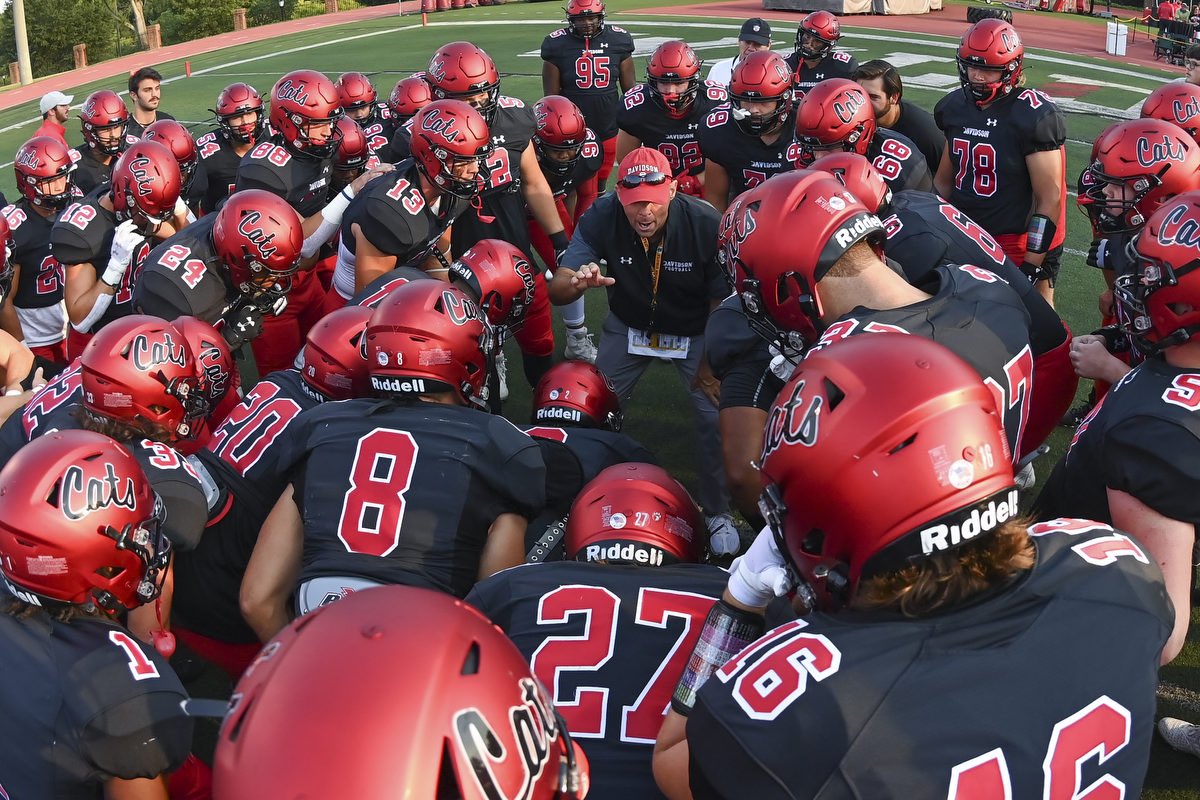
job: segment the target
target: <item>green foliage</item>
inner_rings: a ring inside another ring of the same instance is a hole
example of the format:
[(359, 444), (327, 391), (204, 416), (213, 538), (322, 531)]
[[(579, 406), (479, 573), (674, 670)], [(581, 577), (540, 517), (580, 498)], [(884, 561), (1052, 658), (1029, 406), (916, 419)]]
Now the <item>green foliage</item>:
[[(76, 44), (87, 43), (89, 63), (97, 63), (118, 55), (118, 34), (123, 52), (133, 50), (133, 37), (128, 29), (125, 15), (118, 16), (110, 0), (54, 0), (54, 2), (26, 2), (24, 6), (32, 69), (36, 77), (68, 70), (74, 68), (73, 49)], [(17, 60), (12, 9), (10, 3), (0, 17), (0, 54), (5, 64)], [(2, 71), (7, 79), (7, 70)]]
[(282, 8), (277, 0), (252, 0), (246, 6), (248, 10), (248, 21), (251, 26), (255, 26), (267, 24), (293, 18), (294, 12), (297, 5), (297, 0), (283, 0)]
[[(233, 9), (243, 6), (241, 0), (171, 0), (158, 3), (161, 13), (148, 19), (148, 23), (157, 22), (161, 26), (163, 44), (171, 44), (231, 31), (233, 27)], [(148, 16), (151, 9), (147, 9)]]

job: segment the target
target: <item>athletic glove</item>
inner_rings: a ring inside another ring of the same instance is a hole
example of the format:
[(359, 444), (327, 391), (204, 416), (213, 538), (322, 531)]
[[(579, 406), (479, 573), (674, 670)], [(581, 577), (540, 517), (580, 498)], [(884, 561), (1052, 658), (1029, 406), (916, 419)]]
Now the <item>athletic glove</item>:
[(731, 575), (727, 587), (731, 595), (741, 604), (755, 608), (765, 607), (774, 597), (783, 596), (795, 586), (796, 578), (777, 547), (774, 535), (769, 527), (764, 526), (746, 553), (733, 561), (730, 568)]
[(131, 262), (133, 252), (144, 239), (132, 220), (128, 220), (118, 225), (115, 230), (110, 249), (110, 258), (106, 267), (101, 276), (101, 281), (114, 288), (120, 285)]
[(232, 350), (236, 350), (244, 343), (252, 340), (262, 332), (263, 310), (256, 304), (252, 303), (240, 304), (227, 313), (221, 328), (222, 335)]

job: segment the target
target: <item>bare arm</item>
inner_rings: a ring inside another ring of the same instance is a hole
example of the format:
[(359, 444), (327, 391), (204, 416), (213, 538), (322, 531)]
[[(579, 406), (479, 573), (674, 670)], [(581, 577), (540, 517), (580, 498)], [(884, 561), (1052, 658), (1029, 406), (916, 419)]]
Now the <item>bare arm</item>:
[(169, 796), (165, 776), (161, 775), (153, 778), (124, 779), (118, 778), (111, 778), (104, 782), (104, 794), (105, 800), (169, 800)]
[(641, 146), (641, 140), (629, 133), (623, 130), (619, 130), (616, 143), (615, 160), (618, 165), (629, 152)]
[(301, 565), (303, 541), (303, 526), (299, 511), (293, 500), (294, 486), (288, 485), (263, 525), (242, 582), (239, 599), (243, 616), (264, 644), (287, 625), (292, 617), (288, 602), (295, 588)]
[(364, 236), (357, 222), (350, 227), (355, 239), (355, 292), (361, 291), (370, 283), (381, 275), (395, 268), (397, 263), (397, 257), (388, 255), (379, 250)]
[[(1063, 182), (1064, 152), (1062, 148), (1055, 150), (1032, 152), (1024, 158), (1030, 177), (1033, 194), (1032, 214), (1042, 215), (1057, 223), (1059, 218), (1065, 190)], [(1041, 264), (1045, 255), (1026, 252), (1025, 259), (1031, 263)]]
[(720, 409), (718, 417), (726, 479), (735, 505), (750, 521), (759, 519), (758, 501), (762, 490), (762, 479), (758, 469), (752, 466), (761, 456), (763, 434), (768, 416), (766, 412), (756, 407), (731, 407)]
[(619, 70), (619, 77), (620, 87), (623, 92), (627, 91), (636, 85), (636, 80), (634, 60), (631, 56), (621, 62)]
[(947, 145), (943, 150), (942, 156), (938, 164), (934, 179), (934, 183), (935, 191), (944, 197), (948, 197), (952, 187), (953, 171), (953, 167), (951, 163), (949, 146)]
[(728, 205), (729, 179), (726, 170), (719, 164), (710, 159), (706, 159), (705, 166), (704, 199), (715, 207), (719, 212), (724, 213)]
[(3, 369), (5, 387), (6, 391), (21, 391), (21, 383), (29, 374), (34, 362), (34, 356), (29, 348), (4, 330), (0, 330), (0, 369)]
[(561, 94), (561, 74), (556, 64), (547, 61), (543, 61), (542, 81), (543, 85), (543, 96), (554, 95)]
[(95, 305), (97, 297), (102, 294), (111, 296), (115, 295), (115, 289), (100, 281), (97, 269), (90, 262), (65, 266), (66, 283), (65, 288), (65, 302), (69, 320), (73, 324), (78, 325), (84, 321)]
[(541, 170), (531, 141), (522, 153), (520, 162), (522, 181), (522, 192), (527, 205), (536, 220), (548, 237), (553, 237), (556, 233), (564, 233), (564, 227), (557, 210), (552, 191)]
[(572, 302), (581, 296), (587, 289), (615, 285), (615, 279), (603, 275), (600, 267), (594, 263), (582, 265), (578, 270), (562, 267), (557, 270), (548, 287), (548, 291), (551, 302), (556, 305), (562, 305)]
[(496, 517), (489, 529), (488, 537), (481, 556), (478, 579), (481, 580), (500, 571), (523, 563), (525, 559), (525, 549), (524, 544), (527, 522), (525, 518), (516, 513), (503, 513)]
[(673, 709), (669, 709), (661, 727), (654, 747), (652, 765), (654, 778), (660, 790), (670, 800), (690, 800), (691, 796), (689, 784), (689, 749), (686, 737), (687, 718), (681, 715)]

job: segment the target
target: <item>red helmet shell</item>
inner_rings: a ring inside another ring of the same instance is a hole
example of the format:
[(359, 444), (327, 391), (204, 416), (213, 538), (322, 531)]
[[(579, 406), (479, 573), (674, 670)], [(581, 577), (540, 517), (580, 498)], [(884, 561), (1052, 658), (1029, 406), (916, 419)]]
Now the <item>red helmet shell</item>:
[(1154, 213), (1133, 242), (1137, 263), (1133, 274), (1119, 276), (1113, 294), (1125, 313), (1127, 331), (1141, 352), (1152, 353), (1190, 341), (1200, 329), (1200, 224), (1200, 191), (1192, 191), (1168, 199)]
[[(337, 145), (336, 120), (342, 113), (337, 90), (328, 77), (314, 70), (296, 70), (283, 76), (273, 87), (270, 108), (270, 123), (275, 132), (282, 137), (289, 150), (296, 154), (321, 159), (333, 156)], [(308, 126), (327, 124), (331, 127), (327, 138), (313, 138)]]
[[(536, 124), (534, 143), (542, 168), (550, 173), (565, 176), (570, 174), (576, 166), (588, 133), (586, 122), (578, 107), (569, 99), (560, 95), (549, 95), (538, 101), (534, 108)], [(571, 159), (560, 161), (546, 156), (547, 150), (573, 153)]]
[(499, 96), (500, 76), (492, 59), (485, 51), (470, 42), (460, 41), (444, 45), (433, 56), (425, 73), (426, 80), (430, 83), (433, 97), (437, 99), (454, 99), (463, 100), (485, 93), (487, 97), (475, 107), (490, 126), (493, 120)]
[(183, 336), (194, 359), (200, 392), (212, 410), (216, 410), (230, 393), (237, 393), (241, 383), (240, 373), (228, 344), (218, 331), (210, 324), (193, 316), (182, 316), (170, 322)]
[(491, 152), (491, 140), (488, 125), (478, 111), (469, 105), (457, 100), (439, 100), (424, 106), (411, 121), (411, 153), (417, 165), (431, 182), (447, 193), (466, 198), (472, 197), (478, 193), (481, 183), (478, 175), (472, 180), (458, 179), (453, 173), (453, 165), (456, 160), (471, 159), (480, 161)]
[(366, 170), (372, 154), (365, 135), (358, 123), (348, 117), (341, 117), (336, 124), (340, 134), (337, 152), (334, 164), (335, 170), (359, 173)]
[(832, 12), (825, 10), (819, 10), (808, 14), (801, 22), (797, 29), (795, 37), (795, 51), (801, 58), (809, 60), (822, 58), (830, 52), (841, 37), (840, 22)]
[[(99, 90), (88, 96), (80, 110), (81, 131), (87, 145), (107, 155), (116, 155), (124, 149), (126, 143), (124, 134), (129, 116), (128, 110), (120, 96), (110, 90)], [(114, 142), (103, 143), (98, 135), (99, 131), (118, 127), (120, 134)]]
[[(768, 49), (746, 54), (734, 68), (731, 79), (729, 93), (736, 123), (743, 132), (749, 135), (760, 135), (773, 130), (781, 124), (792, 108), (792, 75), (787, 63), (781, 55)], [(746, 115), (740, 108), (740, 104), (746, 102), (763, 102), (772, 100), (776, 101), (776, 108), (771, 113), (764, 115)]]
[(164, 145), (156, 141), (140, 140), (123, 152), (114, 165), (111, 180), (112, 203), (119, 217), (136, 220), (140, 225), (144, 222), (156, 225), (166, 221), (172, 217), (183, 186), (180, 168), (172, 152)]
[(430, 85), (421, 74), (404, 78), (397, 82), (389, 97), (388, 104), (395, 118), (402, 123), (416, 114), (422, 108), (434, 100)]
[[(405, 795), (413, 797), (518, 797), (536, 800), (583, 798), (588, 788), (587, 769), (545, 692), (516, 646), (475, 608), (442, 593), (396, 585), (357, 592), (294, 621), (270, 642), (238, 683), (215, 750), (214, 781), (218, 796), (242, 798), (277, 797), (376, 798), (394, 795), (400, 775)], [(330, 659), (331, 652), (355, 667), (352, 679)], [(350, 727), (364, 735), (346, 736)]]
[(159, 120), (146, 128), (142, 134), (142, 139), (148, 141), (156, 141), (166, 146), (171, 152), (179, 167), (185, 192), (193, 179), (198, 162), (198, 152), (192, 136), (182, 124), (174, 120)]
[(642, 463), (623, 463), (606, 468), (583, 488), (573, 504), (567, 521), (565, 552), (567, 558), (584, 561), (626, 562), (641, 565), (657, 566), (678, 561), (690, 563), (699, 562), (704, 550), (704, 526), (700, 509), (683, 486), (661, 467)]
[[(685, 41), (672, 40), (663, 43), (656, 48), (647, 65), (646, 89), (652, 99), (656, 102), (674, 119), (683, 119), (691, 112), (701, 84), (701, 62), (694, 51)], [(686, 89), (681, 92), (663, 93), (658, 83), (686, 84)]]
[(856, 82), (848, 79), (834, 78), (819, 82), (799, 100), (795, 124), (797, 141), (801, 144), (801, 162), (806, 166), (816, 158), (814, 150), (840, 145), (843, 150), (865, 156), (875, 136), (877, 125), (872, 106), (864, 89)]
[(286, 290), (298, 267), (303, 241), (302, 223), (297, 213), (285, 200), (265, 190), (249, 189), (234, 193), (223, 205), (214, 224), (212, 235), (215, 249), (227, 268), (234, 287), (244, 294), (253, 294), (272, 282), (279, 289)]
[(450, 277), (465, 285), (468, 295), (473, 297), (485, 313), (490, 324), (494, 326), (503, 326), (514, 332), (524, 324), (527, 312), (533, 304), (536, 284), (535, 269), (527, 257), (515, 246), (501, 239), (483, 239), (472, 246), (450, 265)]
[(856, 153), (832, 153), (816, 159), (808, 169), (830, 173), (871, 212), (876, 214), (885, 213), (892, 200), (892, 193), (888, 184), (874, 167), (869, 159)]
[[(66, 146), (54, 137), (39, 136), (31, 139), (21, 146), (14, 157), (14, 170), (18, 191), (32, 204), (55, 210), (65, 207), (74, 194), (74, 186), (71, 177), (76, 167)], [(63, 191), (51, 194), (45, 190), (45, 183), (66, 175), (68, 180)]]
[[(963, 34), (957, 53), (957, 60), (960, 82), (965, 92), (979, 105), (983, 106), (1009, 94), (1019, 86), (1022, 69), (1024, 49), (1020, 38), (1012, 24), (996, 18), (988, 18), (975, 23)], [(1001, 75), (999, 81), (980, 84), (971, 84), (967, 69), (972, 67), (1001, 69)]]
[[(1172, 123), (1156, 119), (1138, 119), (1114, 124), (1101, 133), (1094, 143), (1094, 158), (1089, 170), (1090, 183), (1084, 192), (1099, 225), (1105, 233), (1137, 231), (1153, 212), (1171, 197), (1200, 188), (1200, 145), (1182, 129)], [(1123, 200), (1108, 200), (1103, 197), (1103, 187), (1110, 183), (1121, 183), (1133, 190), (1133, 197)]]
[(1185, 81), (1177, 81), (1164, 84), (1151, 93), (1141, 107), (1140, 117), (1157, 119), (1176, 124), (1200, 144), (1200, 87)]
[[(213, 111), (217, 118), (219, 127), (224, 131), (232, 142), (243, 144), (252, 143), (261, 136), (265, 120), (263, 100), (258, 91), (248, 84), (239, 82), (226, 86), (218, 96), (216, 107)], [(253, 123), (234, 126), (231, 119), (251, 112), (256, 115)]]
[(335, 85), (337, 89), (340, 104), (343, 111), (347, 112), (367, 107), (374, 108), (377, 98), (377, 91), (368, 77), (360, 72), (347, 72), (340, 76)]
[(962, 527), (972, 516), (981, 535), (1020, 514), (1004, 432), (993, 394), (972, 367), (948, 349), (924, 337), (890, 333), (844, 339), (805, 357), (769, 411), (761, 463), (765, 486), (761, 503), (780, 546), (815, 593), (820, 608), (834, 611), (852, 597), (861, 577), (895, 569), (961, 544), (950, 539), (947, 524)]
[(366, 325), (373, 312), (372, 308), (364, 306), (347, 306), (328, 314), (309, 330), (301, 355), (301, 376), (306, 383), (329, 399), (341, 400), (368, 396), (370, 387), (370, 381), (362, 346)]
[(576, 37), (586, 39), (593, 38), (603, 33), (606, 9), (602, 0), (569, 0), (565, 8), (565, 12), (569, 31)]
[(591, 363), (579, 361), (563, 361), (553, 366), (542, 376), (534, 390), (531, 419), (536, 423), (566, 427), (578, 426), (620, 430), (622, 419), (619, 398), (607, 377)]

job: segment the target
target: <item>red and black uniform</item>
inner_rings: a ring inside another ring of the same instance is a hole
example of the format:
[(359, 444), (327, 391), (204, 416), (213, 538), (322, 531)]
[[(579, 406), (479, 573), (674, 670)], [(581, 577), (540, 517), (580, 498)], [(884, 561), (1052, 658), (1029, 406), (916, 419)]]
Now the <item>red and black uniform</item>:
[(215, 130), (204, 134), (195, 141), (200, 161), (207, 177), (207, 183), (201, 203), (201, 209), (206, 215), (215, 212), (219, 206), (235, 189), (238, 170), (242, 157), (238, 155), (229, 139), (228, 134), (221, 130)]
[(753, 330), (745, 314), (740, 296), (735, 294), (725, 299), (709, 316), (705, 331), (705, 354), (714, 375), (721, 382), (719, 409), (745, 407), (768, 411), (785, 383), (770, 370), (772, 358), (768, 341)]
[(49, 431), (61, 429), (74, 429), (79, 426), (69, 411), (82, 396), (80, 363), (77, 358), (70, 366), (36, 392), (19, 412), (12, 413), (0, 426), (0, 470), (29, 442)]
[(928, 192), (933, 190), (933, 178), (931, 170), (922, 153), (912, 141), (903, 135), (891, 130), (879, 128), (867, 150), (866, 156), (884, 179), (893, 193), (905, 190)]
[(1016, 458), (1028, 419), (1033, 379), (1033, 357), (1029, 342), (1030, 318), (1017, 292), (993, 273), (978, 266), (939, 266), (917, 287), (933, 295), (930, 299), (896, 309), (876, 310), (859, 307), (829, 325), (813, 349), (818, 349), (846, 337), (865, 333), (898, 332), (918, 335), (944, 345), (973, 366), (996, 396), (1012, 457)]
[(217, 216), (210, 213), (155, 247), (150, 253), (135, 287), (133, 303), (137, 312), (170, 320), (182, 316), (193, 316), (215, 326), (237, 299), (237, 291), (221, 276), (224, 268), (213, 245), (212, 232)]
[(545, 467), (537, 443), (503, 418), (470, 408), (412, 400), (360, 399), (322, 405), (297, 417), (280, 440), (279, 469), (290, 475), (304, 525), (304, 549), (300, 583), (323, 577), (356, 577), (381, 583), (415, 585), (463, 597), (475, 582), (489, 527), (504, 512), (533, 518), (545, 504)]
[[(91, 193), (97, 187), (110, 182), (112, 171), (119, 155), (115, 156), (106, 164), (97, 159), (95, 150), (85, 143), (72, 151), (80, 156), (76, 159), (76, 169), (72, 176), (72, 181), (79, 190), (85, 194)], [(124, 147), (137, 142), (138, 138), (126, 133)]]
[(373, 105), (372, 115), (366, 120), (359, 123), (366, 139), (370, 152), (382, 161), (388, 162), (394, 161), (391, 157), (390, 141), (395, 131), (397, 121), (393, 116), (390, 108), (383, 102), (377, 102)]
[[(954, 181), (948, 200), (969, 215), (994, 236), (1015, 263), (1024, 262), (1026, 233), (1033, 208), (1033, 189), (1025, 158), (1035, 152), (1063, 149), (1066, 139), (1065, 117), (1049, 97), (1035, 89), (1015, 90), (982, 110), (962, 88), (946, 95), (935, 107), (935, 121), (946, 137)], [(1066, 228), (1065, 191), (1056, 221), (1057, 229), (1047, 256), (1051, 272), (1056, 269), (1058, 256), (1053, 253), (1063, 245)]]
[(705, 81), (697, 93), (688, 116), (680, 119), (672, 118), (651, 96), (643, 83), (635, 86), (625, 93), (617, 118), (619, 128), (640, 141), (642, 145), (657, 149), (666, 157), (676, 178), (685, 175), (696, 176), (703, 173), (705, 155), (699, 143), (699, 131), (709, 113), (719, 106), (728, 102), (728, 92), (725, 86)]
[(796, 51), (784, 58), (792, 72), (795, 96), (797, 101), (818, 83), (831, 78), (843, 78), (853, 80), (854, 73), (858, 66), (856, 59), (848, 52), (838, 49), (832, 49), (813, 67), (808, 67)]
[(12, 232), (12, 249), (11, 260), (16, 268), (16, 290), (12, 301), (21, 325), (24, 341), (35, 354), (50, 361), (66, 363), (65, 339), (67, 320), (63, 303), (65, 278), (62, 266), (51, 252), (51, 231), (58, 216), (57, 212), (45, 218), (35, 210), (25, 198), (4, 208), (2, 212)]
[(374, 308), (393, 290), (402, 285), (415, 280), (430, 280), (435, 278), (423, 270), (413, 267), (405, 267), (401, 266), (389, 271), (380, 276), (368, 284), (349, 301), (346, 305), (353, 305), (366, 306)]
[[(12, 731), (0, 753), (0, 797), (93, 800), (103, 795), (102, 783), (111, 778), (149, 778), (178, 768), (188, 756), (192, 738), (192, 722), (181, 707), (188, 694), (164, 657), (114, 622), (89, 616), (61, 623), (39, 608), (26, 615), (0, 614), (0, 669), (6, 677), (6, 688), (0, 691), (0, 717)], [(0, 603), (9, 598), (0, 588)]]
[(533, 672), (552, 694), (551, 698), (575, 739), (586, 749), (592, 776), (588, 797), (605, 800), (660, 797), (651, 772), (651, 752), (674, 687), (698, 638), (708, 611), (723, 591), (729, 575), (715, 566), (692, 564), (646, 567), (560, 562), (506, 570), (479, 583), (466, 598), (506, 633), (530, 663)]
[[(590, 127), (586, 133), (578, 158), (570, 172), (565, 175), (543, 172), (553, 193), (557, 211), (564, 226), (564, 231), (568, 237), (572, 235), (577, 221), (598, 197), (597, 175), (601, 167), (603, 157), (600, 145)], [(553, 245), (536, 220), (527, 212), (527, 224), (530, 241), (545, 265), (556, 264)], [(572, 192), (576, 193), (574, 214), (567, 209), (566, 200)]]
[(580, 109), (588, 126), (595, 132), (604, 152), (604, 161), (598, 178), (602, 184), (612, 171), (615, 154), (615, 141), (618, 130), (617, 118), (621, 95), (619, 78), (621, 63), (632, 57), (635, 49), (632, 36), (621, 27), (606, 24), (598, 35), (590, 38), (583, 38), (573, 33), (568, 25), (545, 36), (541, 46), (541, 59), (557, 66), (561, 78), (559, 94), (568, 98)]
[[(1092, 785), (1121, 786), (1130, 798), (1140, 794), (1153, 735), (1159, 654), (1174, 619), (1159, 571), (1126, 536), (1086, 520), (1059, 520), (1033, 528), (1037, 563), (1017, 581), (967, 606), (923, 619), (878, 612), (816, 614), (780, 626), (730, 660), (701, 689), (687, 725), (691, 788), (694, 798), (950, 798), (1071, 796)], [(1044, 685), (1044, 691), (1028, 692), (1014, 687)]]
[(747, 134), (739, 129), (732, 117), (730, 106), (724, 105), (716, 108), (705, 117), (698, 130), (698, 141), (703, 157), (723, 167), (728, 175), (730, 200), (747, 190), (757, 186), (776, 174), (792, 170), (799, 157), (799, 146), (794, 140), (794, 118), (790, 114), (784, 119), (779, 136), (772, 144), (765, 144), (761, 137)]

